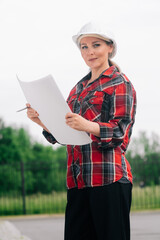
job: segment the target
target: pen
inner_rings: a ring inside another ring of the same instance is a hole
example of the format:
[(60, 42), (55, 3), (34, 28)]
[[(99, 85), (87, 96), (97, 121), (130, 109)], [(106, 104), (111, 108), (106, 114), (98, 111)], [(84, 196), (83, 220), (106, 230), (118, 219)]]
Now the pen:
[(18, 110), (15, 112), (20, 112), (30, 107), (25, 107), (25, 108)]

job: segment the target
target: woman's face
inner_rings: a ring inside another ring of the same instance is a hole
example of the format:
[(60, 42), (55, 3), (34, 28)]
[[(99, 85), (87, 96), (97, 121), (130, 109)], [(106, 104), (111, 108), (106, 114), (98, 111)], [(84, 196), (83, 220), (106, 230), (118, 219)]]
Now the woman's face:
[(112, 45), (107, 45), (106, 42), (98, 38), (94, 37), (83, 37), (80, 42), (80, 46), (81, 54), (83, 58), (86, 63), (91, 69), (92, 70), (97, 70), (103, 68), (105, 69), (108, 68), (108, 57), (109, 53), (111, 53), (113, 49)]

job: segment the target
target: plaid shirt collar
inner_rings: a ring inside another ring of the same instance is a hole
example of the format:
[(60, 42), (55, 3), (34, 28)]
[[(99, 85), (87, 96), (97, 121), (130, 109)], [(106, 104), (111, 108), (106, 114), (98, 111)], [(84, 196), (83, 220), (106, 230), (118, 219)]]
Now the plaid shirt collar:
[[(94, 82), (99, 80), (100, 78), (104, 76), (105, 77), (112, 78), (113, 76), (117, 71), (117, 70), (116, 66), (112, 66), (108, 68), (101, 73), (99, 77), (95, 80), (94, 81)], [(89, 72), (86, 76), (81, 79), (77, 85), (77, 93), (81, 92), (82, 90), (85, 86), (87, 82), (91, 77), (91, 72)], [(109, 78), (108, 81), (110, 80)]]

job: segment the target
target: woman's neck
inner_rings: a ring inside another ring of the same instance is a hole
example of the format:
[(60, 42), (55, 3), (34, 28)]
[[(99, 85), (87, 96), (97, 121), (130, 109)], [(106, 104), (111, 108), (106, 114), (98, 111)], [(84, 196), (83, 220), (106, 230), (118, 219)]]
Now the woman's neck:
[(91, 82), (98, 78), (102, 72), (106, 70), (106, 69), (110, 67), (109, 64), (104, 67), (97, 69), (91, 69), (91, 79), (89, 81)]

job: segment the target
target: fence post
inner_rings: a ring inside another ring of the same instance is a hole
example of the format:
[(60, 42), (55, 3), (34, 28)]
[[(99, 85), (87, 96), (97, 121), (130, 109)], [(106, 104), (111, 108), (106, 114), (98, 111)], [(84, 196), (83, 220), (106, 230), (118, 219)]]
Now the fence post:
[(23, 161), (20, 162), (21, 170), (21, 177), (22, 191), (22, 197), (23, 209), (23, 213), (25, 216), (26, 212), (26, 201), (25, 197), (26, 197), (25, 185), (24, 170), (24, 165)]

